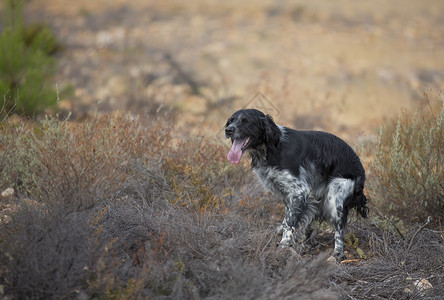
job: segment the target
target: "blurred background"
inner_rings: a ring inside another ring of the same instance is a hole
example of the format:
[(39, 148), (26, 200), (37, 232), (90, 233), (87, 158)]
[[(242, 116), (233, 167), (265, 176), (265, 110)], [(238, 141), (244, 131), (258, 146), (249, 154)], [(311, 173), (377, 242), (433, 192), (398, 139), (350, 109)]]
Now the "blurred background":
[(301, 129), (319, 129), (333, 132), (347, 138), (374, 134), (383, 121), (397, 116), (403, 109), (414, 110), (424, 105), (424, 92), (431, 98), (442, 98), (441, 90), (444, 86), (444, 2), (437, 0), (402, 0), (359, 2), (351, 0), (287, 1), (256, 0), (252, 1), (223, 1), (203, 0), (189, 1), (167, 0), (163, 1), (83, 0), (67, 2), (63, 0), (32, 0), (25, 3), (25, 23), (47, 24), (54, 32), (62, 50), (55, 55), (57, 63), (55, 82), (59, 87), (70, 86), (72, 92), (61, 96), (60, 110), (72, 112), (74, 118), (82, 119), (94, 114), (118, 110), (141, 115), (141, 121), (161, 118), (174, 119), (177, 126), (188, 128), (192, 133), (213, 135), (221, 129), (226, 119), (232, 112), (245, 106), (261, 106), (254, 98), (258, 92), (277, 109), (271, 113), (278, 123)]

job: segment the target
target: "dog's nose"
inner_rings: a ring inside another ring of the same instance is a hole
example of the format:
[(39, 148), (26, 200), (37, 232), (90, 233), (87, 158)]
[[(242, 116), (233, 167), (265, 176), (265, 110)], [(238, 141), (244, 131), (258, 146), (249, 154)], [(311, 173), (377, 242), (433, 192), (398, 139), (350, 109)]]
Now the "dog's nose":
[(225, 130), (225, 134), (228, 138), (229, 137), (234, 133), (234, 128), (230, 126), (226, 128)]

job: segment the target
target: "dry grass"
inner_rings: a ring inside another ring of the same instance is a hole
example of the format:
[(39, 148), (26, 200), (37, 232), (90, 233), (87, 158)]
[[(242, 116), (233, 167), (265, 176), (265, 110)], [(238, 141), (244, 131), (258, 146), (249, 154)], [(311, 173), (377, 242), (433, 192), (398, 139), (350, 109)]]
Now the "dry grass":
[(95, 199), (101, 198), (105, 199), (114, 194), (120, 183), (126, 180), (131, 175), (130, 164), (138, 153), (159, 151), (168, 140), (168, 133), (161, 130), (149, 136), (142, 136), (138, 130), (138, 125), (135, 121), (125, 117), (105, 117), (94, 119), (88, 122), (72, 124), (67, 121), (60, 121), (53, 117), (47, 117), (38, 124), (24, 124), (12, 126), (6, 136), (9, 156), (4, 163), (4, 169), (2, 173), (2, 187), (12, 186), (24, 195), (53, 200), (59, 202), (58, 198), (65, 199), (67, 205), (71, 205), (76, 209), (86, 209), (94, 205)]
[[(404, 227), (402, 238), (382, 216), (359, 222), (353, 218), (349, 227), (359, 248), (366, 254), (368, 260), (361, 260), (355, 244), (346, 247), (349, 258), (359, 259), (357, 264), (329, 265), (325, 257), (333, 245), (333, 234), (326, 226), (319, 226), (316, 237), (318, 246), (312, 249), (276, 249), (278, 238), (274, 232), (282, 217), (282, 206), (277, 199), (263, 192), (245, 166), (232, 166), (225, 160), (226, 148), (208, 139), (189, 136), (166, 125), (146, 127), (123, 115), (99, 117), (78, 123), (48, 118), (37, 124), (17, 119), (10, 119), (2, 124), (2, 145), (9, 144), (14, 147), (1, 147), (1, 164), (2, 188), (13, 186), (16, 190), (15, 196), (1, 199), (0, 250), (2, 297), (38, 299), (97, 298), (130, 299), (138, 298), (251, 299), (324, 299), (379, 297), (417, 298), (424, 293), (430, 297), (444, 292), (442, 273), (444, 256), (443, 232), (416, 227)], [(415, 281), (425, 279), (433, 286), (425, 291), (415, 286)]]
[[(333, 276), (332, 283), (336, 288), (341, 296), (347, 299), (387, 299), (391, 298), (400, 299), (420, 299), (438, 297), (442, 294), (444, 283), (444, 278), (441, 271), (444, 264), (444, 252), (442, 231), (440, 232), (424, 229), (418, 232), (418, 228), (413, 228), (402, 238), (396, 233), (390, 230), (381, 228), (371, 224), (361, 232), (366, 238), (365, 244), (369, 246), (368, 253), (374, 256), (367, 261), (341, 266)], [(430, 283), (430, 289), (417, 284), (421, 281)]]

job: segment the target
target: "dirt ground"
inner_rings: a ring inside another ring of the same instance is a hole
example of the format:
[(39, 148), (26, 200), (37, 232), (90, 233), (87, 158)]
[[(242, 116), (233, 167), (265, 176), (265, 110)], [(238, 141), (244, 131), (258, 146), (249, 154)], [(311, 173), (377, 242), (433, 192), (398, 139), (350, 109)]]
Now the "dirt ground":
[(81, 118), (93, 113), (120, 110), (141, 114), (142, 118), (175, 117), (178, 126), (188, 126), (192, 133), (215, 135), (233, 111), (246, 106), (259, 107), (272, 115), (278, 123), (296, 128), (328, 130), (353, 141), (374, 135), (383, 121), (395, 117), (404, 109), (412, 110), (424, 105), (424, 92), (432, 99), (442, 99), (444, 84), (444, 1), (405, 0), (358, 2), (350, 0), (330, 1), (232, 1), (197, 0), (192, 2), (175, 0), (157, 1), (117, 1), (97, 0), (91, 1), (33, 0), (27, 4), (26, 18), (28, 22), (44, 22), (50, 25), (65, 48), (59, 55), (58, 86), (72, 86), (75, 92), (63, 98), (61, 108), (72, 111), (75, 117)]

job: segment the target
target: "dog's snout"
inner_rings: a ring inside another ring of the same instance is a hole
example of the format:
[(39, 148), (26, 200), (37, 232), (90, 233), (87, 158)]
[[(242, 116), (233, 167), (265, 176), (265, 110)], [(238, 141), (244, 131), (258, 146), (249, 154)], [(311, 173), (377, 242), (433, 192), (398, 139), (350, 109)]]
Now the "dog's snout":
[(234, 128), (232, 125), (229, 126), (225, 128), (225, 133), (226, 137), (230, 137), (234, 132), (235, 129)]

